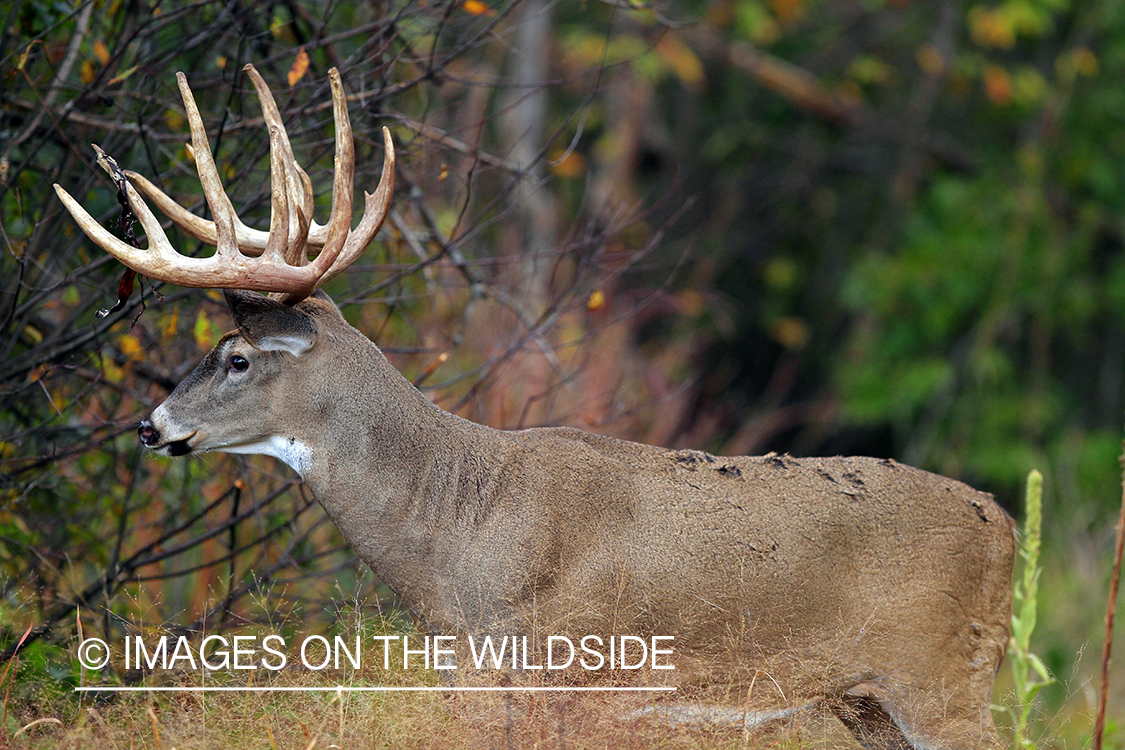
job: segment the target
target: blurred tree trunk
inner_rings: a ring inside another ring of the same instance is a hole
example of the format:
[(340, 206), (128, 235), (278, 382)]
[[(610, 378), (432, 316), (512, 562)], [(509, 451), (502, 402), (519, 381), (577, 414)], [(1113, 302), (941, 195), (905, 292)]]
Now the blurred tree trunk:
[(531, 318), (537, 318), (546, 309), (553, 249), (557, 238), (557, 206), (545, 183), (544, 159), (547, 112), (547, 90), (552, 24), (551, 4), (546, 0), (525, 0), (518, 14), (515, 41), (511, 49), (513, 87), (505, 98), (501, 128), (504, 141), (509, 148), (509, 158), (521, 171), (510, 199), (516, 221), (511, 223), (508, 239), (513, 256), (522, 255), (523, 261), (512, 287), (515, 296), (522, 301)]

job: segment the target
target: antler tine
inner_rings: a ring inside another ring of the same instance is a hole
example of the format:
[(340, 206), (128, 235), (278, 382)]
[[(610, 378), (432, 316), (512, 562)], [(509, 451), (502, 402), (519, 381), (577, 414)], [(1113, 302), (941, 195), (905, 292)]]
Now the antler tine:
[[(317, 269), (321, 285), (338, 275), (354, 262), (379, 231), (388, 213), (394, 186), (395, 158), (394, 148), (389, 129), (383, 128), (385, 151), (383, 169), (379, 184), (374, 194), (365, 193), (364, 213), (356, 227), (350, 230), (355, 158), (354, 143), (343, 86), (337, 68), (331, 68), (329, 74), (333, 97), (336, 142), (332, 212), (327, 227), (327, 232), (322, 250), (310, 266)], [(290, 297), (283, 300), (291, 305), (295, 301)]]
[(336, 68), (328, 70), (332, 92), (335, 129), (334, 179), (331, 215), (329, 219), (327, 236), (321, 252), (311, 265), (318, 269), (318, 276), (322, 277), (334, 264), (350, 232), (355, 155), (354, 144), (348, 111), (340, 74)]
[(339, 274), (351, 264), (367, 247), (383, 225), (389, 210), (394, 189), (395, 175), (395, 154), (393, 142), (388, 127), (382, 127), (385, 147), (383, 168), (379, 184), (374, 194), (365, 192), (365, 202), (364, 213), (356, 227), (350, 231), (341, 253), (322, 278), (323, 283)]
[(213, 216), (216, 232), (216, 255), (229, 261), (241, 256), (237, 245), (233, 220), (234, 209), (222, 185), (201, 117), (184, 73), (177, 72), (176, 77), (185, 108), (192, 136), (192, 143), (197, 170), (204, 195)]
[[(305, 265), (308, 261), (307, 246), (321, 247), (324, 243), (327, 229), (317, 224), (312, 218), (314, 202), (311, 181), (305, 171), (296, 160), (274, 97), (261, 75), (252, 64), (246, 64), (243, 69), (250, 78), (257, 92), (265, 121), (269, 128), (277, 130), (282, 164), (290, 198), (289, 209), (297, 215), (291, 216), (303, 230), (289, 244), (285, 258), (291, 265)], [(292, 200), (300, 195), (300, 201)], [(271, 169), (277, 168), (271, 162)]]
[(271, 208), (270, 228), (266, 246), (262, 258), (271, 263), (285, 263), (287, 259), (285, 251), (289, 243), (290, 209), (292, 204), (289, 198), (288, 181), (284, 178), (286, 173), (282, 151), (281, 139), (285, 136), (278, 128), (270, 126), (269, 130), (270, 140)]

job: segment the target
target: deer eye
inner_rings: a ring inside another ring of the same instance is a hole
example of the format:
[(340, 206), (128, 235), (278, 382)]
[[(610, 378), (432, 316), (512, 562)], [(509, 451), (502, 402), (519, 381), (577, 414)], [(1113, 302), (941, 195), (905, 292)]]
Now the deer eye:
[(249, 366), (249, 362), (245, 358), (240, 355), (232, 354), (227, 359), (226, 365), (228, 372), (243, 372), (247, 370)]

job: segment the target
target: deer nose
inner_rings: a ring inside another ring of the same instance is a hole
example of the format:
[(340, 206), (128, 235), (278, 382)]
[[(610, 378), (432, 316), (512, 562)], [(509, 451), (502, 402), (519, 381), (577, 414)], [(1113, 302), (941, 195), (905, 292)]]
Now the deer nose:
[(158, 442), (160, 436), (159, 432), (147, 418), (139, 423), (137, 430), (139, 438), (143, 445), (150, 447)]

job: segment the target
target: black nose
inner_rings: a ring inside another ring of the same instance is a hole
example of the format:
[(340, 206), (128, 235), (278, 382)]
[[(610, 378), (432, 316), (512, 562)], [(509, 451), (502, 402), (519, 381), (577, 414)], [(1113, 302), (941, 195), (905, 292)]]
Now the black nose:
[(150, 447), (159, 442), (160, 435), (158, 430), (155, 429), (149, 420), (146, 419), (140, 422), (137, 430), (140, 441), (146, 446)]

